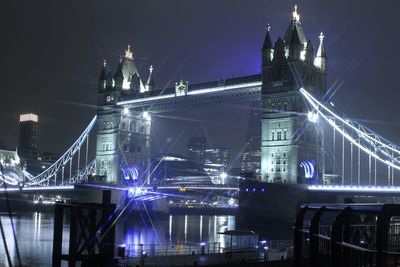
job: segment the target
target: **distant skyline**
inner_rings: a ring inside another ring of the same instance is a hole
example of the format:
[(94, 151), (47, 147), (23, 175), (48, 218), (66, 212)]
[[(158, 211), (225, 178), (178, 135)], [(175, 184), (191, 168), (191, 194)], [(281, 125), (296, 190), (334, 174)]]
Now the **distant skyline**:
[[(285, 33), (293, 7), (297, 3), (306, 37), (316, 46), (320, 32), (324, 32), (328, 63), (328, 86), (341, 85), (333, 99), (342, 110), (395, 143), (400, 144), (400, 106), (397, 102), (400, 96), (397, 71), (400, 54), (397, 46), (400, 42), (397, 23), (400, 3), (393, 1), (381, 3), (377, 1), (271, 1), (262, 0), (246, 1), (233, 0), (207, 1), (157, 0), (141, 1), (80, 1), (57, 2), (46, 0), (41, 2), (23, 1), (7, 1), (0, 11), (0, 27), (4, 37), (0, 45), (1, 56), (0, 67), (2, 81), (0, 87), (0, 121), (1, 125), (0, 140), (11, 146), (17, 146), (18, 120), (19, 113), (37, 113), (40, 119), (38, 141), (40, 151), (62, 152), (74, 141), (96, 113), (97, 85), (103, 60), (115, 71), (119, 57), (130, 43), (142, 79), (146, 81), (150, 64), (154, 66), (154, 76), (157, 88), (169, 87), (182, 78), (188, 80), (190, 84), (259, 73), (261, 58), (260, 52), (268, 22), (270, 23), (273, 42)], [(186, 154), (187, 139), (201, 132), (207, 136), (212, 144), (226, 143), (233, 147), (232, 158), (240, 151), (244, 144), (250, 105), (220, 105), (213, 107), (204, 107), (178, 112), (167, 113), (154, 118), (153, 129), (154, 136), (153, 151)]]

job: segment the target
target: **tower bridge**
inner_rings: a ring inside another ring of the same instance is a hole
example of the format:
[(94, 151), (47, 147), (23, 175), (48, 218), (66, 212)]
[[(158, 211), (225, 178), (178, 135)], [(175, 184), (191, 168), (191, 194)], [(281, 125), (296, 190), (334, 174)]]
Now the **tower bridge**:
[[(333, 105), (322, 100), (327, 99), (327, 55), (324, 44), (324, 34), (319, 34), (318, 52), (314, 53), (313, 38), (307, 40), (297, 7), (293, 12), (286, 32), (272, 44), (272, 32), (268, 26), (261, 52), (260, 74), (195, 84), (191, 84), (186, 80), (177, 81), (174, 87), (161, 90), (156, 87), (151, 66), (146, 83), (136, 67), (133, 53), (129, 47), (121, 58), (116, 71), (112, 73), (105, 61), (99, 78), (97, 114), (78, 138), (56, 162), (39, 174), (33, 175), (25, 171), (22, 178), (10, 177), (2, 168), (0, 178), (10, 192), (30, 192), (44, 190), (74, 190), (74, 184), (85, 183), (104, 184), (118, 190), (127, 181), (145, 189), (154, 189), (150, 167), (150, 157), (152, 114), (188, 108), (197, 105), (209, 105), (224, 102), (260, 101), (262, 105), (261, 170), (261, 181), (270, 184), (299, 184), (308, 190), (322, 193), (331, 190), (353, 192), (379, 192), (392, 193), (397, 192), (400, 181), (395, 180), (395, 174), (400, 168), (400, 148), (373, 131), (337, 111)], [(190, 190), (217, 191), (238, 190), (237, 186), (219, 186), (183, 185)], [(165, 185), (158, 186), (156, 190), (179, 190), (183, 186)], [(89, 158), (89, 142), (96, 142), (94, 159)], [(388, 178), (384, 183), (377, 178), (383, 175)]]

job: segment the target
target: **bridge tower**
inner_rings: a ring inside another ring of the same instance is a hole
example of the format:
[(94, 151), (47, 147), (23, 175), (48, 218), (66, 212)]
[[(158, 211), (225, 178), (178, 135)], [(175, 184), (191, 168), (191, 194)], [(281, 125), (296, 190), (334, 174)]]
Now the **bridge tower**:
[(112, 184), (119, 184), (124, 180), (143, 182), (149, 183), (150, 143), (151, 118), (149, 113), (145, 111), (135, 111), (124, 108), (117, 105), (119, 101), (136, 98), (140, 94), (150, 91), (154, 86), (151, 67), (149, 79), (145, 87), (144, 86), (136, 66), (133, 59), (133, 54), (129, 46), (125, 52), (125, 56), (121, 58), (115, 75), (114, 76), (105, 63), (101, 72), (99, 81), (97, 121), (96, 142), (96, 175), (101, 176), (105, 176), (105, 182)]
[(269, 24), (262, 50), (262, 102), (263, 106), (261, 148), (261, 180), (267, 182), (290, 183), (307, 183), (321, 179), (324, 172), (324, 163), (323, 132), (317, 124), (312, 122), (307, 119), (308, 112), (306, 104), (298, 90), (302, 87), (316, 95), (321, 97), (325, 94), (327, 85), (327, 71), (326, 67), (327, 59), (323, 42), (323, 37), (321, 33), (318, 51), (314, 56), (313, 46), (310, 40), (306, 39), (300, 20), (300, 16), (295, 6), (289, 26), (283, 38), (279, 37), (273, 46), (271, 40)]

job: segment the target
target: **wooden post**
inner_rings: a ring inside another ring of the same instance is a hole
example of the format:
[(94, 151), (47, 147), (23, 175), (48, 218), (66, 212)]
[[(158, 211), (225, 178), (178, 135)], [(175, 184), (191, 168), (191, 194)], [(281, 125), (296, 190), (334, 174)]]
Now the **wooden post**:
[(54, 223), (53, 244), (52, 265), (54, 267), (61, 267), (62, 244), (63, 226), (63, 208), (62, 204), (57, 203), (55, 204), (54, 215)]
[(76, 255), (77, 249), (76, 245), (77, 237), (77, 229), (78, 211), (76, 206), (72, 206), (71, 208), (70, 231), (69, 249), (68, 262), (68, 267), (75, 267), (76, 259)]

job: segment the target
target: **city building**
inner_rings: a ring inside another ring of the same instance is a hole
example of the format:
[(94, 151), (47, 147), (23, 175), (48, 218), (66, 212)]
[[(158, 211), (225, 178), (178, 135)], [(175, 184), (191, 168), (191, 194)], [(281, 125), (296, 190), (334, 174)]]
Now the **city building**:
[(219, 147), (213, 148), (209, 148), (205, 149), (205, 163), (206, 165), (211, 164), (219, 164), (224, 166), (225, 168), (228, 164), (229, 158), (229, 148), (228, 148), (221, 146)]
[(37, 135), (38, 133), (38, 116), (34, 114), (30, 113), (28, 114), (24, 114), (20, 115), (19, 122), (19, 134), (18, 149), (18, 153), (21, 158), (28, 159), (37, 159), (38, 155)]
[(206, 158), (206, 153), (207, 141), (206, 137), (202, 136), (198, 137), (196, 137), (190, 138), (187, 146), (188, 152), (188, 160), (194, 163), (201, 164), (201, 165), (205, 164)]
[(327, 58), (324, 46), (324, 37), (321, 32), (318, 50), (314, 55), (314, 49), (311, 41), (305, 35), (300, 20), (300, 16), (295, 6), (289, 25), (283, 38), (279, 37), (273, 47), (271, 39), (269, 26), (262, 49), (262, 106), (263, 110), (262, 119), (261, 170), (261, 181), (284, 183), (311, 183), (321, 179), (324, 172), (324, 162), (323, 158), (324, 150), (322, 140), (323, 136), (322, 127), (317, 127), (318, 120), (307, 120), (308, 110), (299, 90), (302, 87), (318, 97), (322, 97), (326, 91), (327, 85)]
[(261, 115), (260, 108), (258, 103), (252, 103), (252, 107), (249, 113), (248, 127), (247, 133), (246, 146), (242, 155), (241, 162), (241, 171), (245, 173), (250, 173), (259, 175), (261, 170), (261, 148), (260, 150), (261, 142)]
[(37, 159), (43, 163), (47, 163), (52, 164), (58, 160), (61, 156), (61, 155), (57, 153), (47, 152), (41, 152), (39, 158)]
[(179, 155), (167, 154), (169, 155), (163, 155), (157, 156), (152, 160), (151, 167), (152, 181), (156, 184), (211, 184), (212, 182), (211, 178), (206, 172), (203, 167), (203, 165), (197, 164), (188, 160), (188, 159)]

